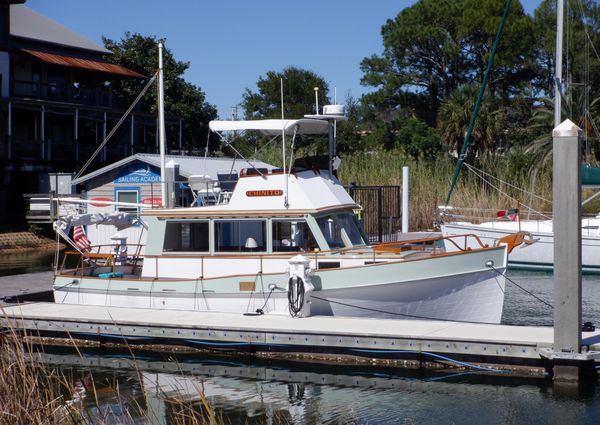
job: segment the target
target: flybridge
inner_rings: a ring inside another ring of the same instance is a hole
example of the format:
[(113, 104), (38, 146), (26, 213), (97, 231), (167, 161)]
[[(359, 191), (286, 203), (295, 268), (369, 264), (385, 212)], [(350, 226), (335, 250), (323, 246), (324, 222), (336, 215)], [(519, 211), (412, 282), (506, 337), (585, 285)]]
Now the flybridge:
[[(293, 174), (284, 174), (276, 171), (270, 173), (266, 172), (262, 175), (255, 174), (240, 178), (227, 202), (214, 205), (202, 206), (196, 208), (154, 209), (142, 210), (142, 216), (167, 215), (188, 215), (192, 213), (208, 213), (234, 211), (264, 211), (288, 213), (298, 211), (313, 213), (331, 208), (354, 209), (359, 207), (341, 185), (335, 176), (329, 176), (326, 170), (303, 169), (297, 171), (293, 170)], [(284, 206), (283, 202), (284, 190), (287, 184), (288, 207)]]

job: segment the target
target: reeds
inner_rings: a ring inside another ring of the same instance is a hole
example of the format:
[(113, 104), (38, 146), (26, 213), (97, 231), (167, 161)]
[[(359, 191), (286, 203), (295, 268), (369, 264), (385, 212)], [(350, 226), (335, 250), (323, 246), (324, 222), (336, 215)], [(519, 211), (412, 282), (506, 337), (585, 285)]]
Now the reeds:
[[(2, 321), (5, 327), (0, 339), (0, 425), (31, 424), (41, 425), (48, 424), (83, 424), (87, 425), (161, 423), (166, 420), (173, 424), (200, 425), (218, 425), (227, 423), (219, 413), (214, 410), (200, 389), (194, 400), (189, 400), (189, 395), (178, 397), (178, 393), (160, 396), (170, 412), (169, 418), (156, 418), (154, 412), (147, 408), (149, 403), (145, 394), (123, 394), (117, 380), (104, 382), (102, 388), (98, 388), (91, 371), (82, 371), (67, 377), (59, 368), (46, 366), (32, 344), (17, 330), (10, 327), (10, 322), (4, 317)], [(141, 374), (138, 369), (139, 386), (143, 390)], [(133, 372), (137, 370), (134, 356), (131, 365)]]
[[(547, 167), (540, 170), (534, 175), (530, 173), (528, 164), (511, 156), (503, 157), (485, 158), (478, 160), (476, 166), (465, 165), (460, 174), (449, 204), (454, 207), (461, 207), (463, 216), (470, 221), (478, 221), (495, 216), (495, 211), (516, 208), (526, 211), (528, 206), (534, 211), (542, 212), (551, 210), (552, 187), (551, 174)], [(420, 230), (431, 229), (438, 217), (438, 206), (444, 205), (454, 171), (456, 160), (448, 157), (443, 157), (434, 162), (418, 161), (408, 157), (398, 150), (377, 150), (369, 152), (361, 152), (345, 156), (339, 171), (340, 181), (346, 185), (353, 182), (359, 185), (402, 185), (402, 166), (408, 166), (410, 175), (410, 220), (409, 224), (410, 230)]]

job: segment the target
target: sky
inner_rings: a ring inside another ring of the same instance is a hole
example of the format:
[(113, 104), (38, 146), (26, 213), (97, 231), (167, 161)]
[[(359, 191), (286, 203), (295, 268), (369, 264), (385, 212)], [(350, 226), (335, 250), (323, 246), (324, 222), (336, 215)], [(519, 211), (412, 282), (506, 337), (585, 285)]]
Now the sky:
[[(235, 107), (241, 103), (243, 94), (247, 88), (256, 92), (256, 82), (269, 71), (282, 71), (285, 67), (293, 66), (312, 71), (323, 77), (330, 87), (329, 97), (333, 101), (335, 88), (338, 102), (343, 104), (348, 94), (356, 98), (374, 89), (360, 85), (361, 74), (360, 63), (364, 57), (382, 53), (381, 27), (388, 19), (392, 19), (403, 9), (414, 4), (414, 0), (257, 0), (202, 1), (196, 0), (106, 0), (100, 1), (62, 0), (28, 0), (25, 5), (100, 45), (103, 36), (119, 41), (127, 31), (165, 39), (165, 44), (173, 53), (177, 60), (191, 62), (184, 76), (185, 80), (198, 86), (205, 92), (207, 101), (216, 106), (221, 119), (230, 119)], [(521, 0), (525, 11), (531, 15), (541, 0)]]

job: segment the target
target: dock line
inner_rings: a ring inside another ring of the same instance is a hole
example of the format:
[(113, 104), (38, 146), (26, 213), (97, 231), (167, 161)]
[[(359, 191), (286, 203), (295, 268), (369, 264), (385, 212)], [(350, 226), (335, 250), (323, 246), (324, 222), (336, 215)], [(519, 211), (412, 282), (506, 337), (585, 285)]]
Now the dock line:
[[(417, 354), (426, 355), (435, 358), (447, 361), (462, 366), (474, 369), (492, 372), (507, 373), (513, 372), (511, 369), (498, 369), (481, 366), (453, 359), (449, 357), (429, 352), (424, 351), (406, 350), (384, 350), (362, 349), (352, 349), (351, 351), (362, 353), (387, 353), (391, 354), (395, 353), (402, 354)], [(596, 368), (600, 368), (600, 365), (596, 367)]]
[[(539, 301), (552, 309), (553, 309), (553, 306), (547, 302), (537, 296), (531, 292), (527, 290), (508, 277), (504, 276), (506, 280), (507, 280), (514, 285), (520, 289), (533, 297)], [(502, 275), (502, 272), (501, 272), (495, 268), (492, 264), (487, 264), (486, 262), (486, 265), (494, 271), (501, 275)]]

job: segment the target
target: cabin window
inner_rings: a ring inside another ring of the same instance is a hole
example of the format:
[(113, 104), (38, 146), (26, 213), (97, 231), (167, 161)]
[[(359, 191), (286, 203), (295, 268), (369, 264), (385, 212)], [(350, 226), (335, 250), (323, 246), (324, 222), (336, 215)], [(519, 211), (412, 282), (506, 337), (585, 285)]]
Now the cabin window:
[(317, 222), (330, 248), (334, 249), (335, 248), (348, 247), (365, 244), (363, 237), (356, 219), (353, 214), (347, 213), (342, 214), (332, 214), (317, 218)]
[(195, 221), (193, 222), (167, 222), (166, 226), (164, 243), (163, 248), (164, 252), (209, 252), (209, 221)]
[[(135, 189), (115, 189), (115, 199), (117, 203), (127, 203), (139, 204), (139, 190)], [(131, 206), (119, 205), (117, 204), (116, 207), (117, 211), (135, 214), (138, 214), (138, 206)]]
[(266, 240), (265, 236), (266, 230), (266, 222), (263, 220), (220, 220), (215, 222), (215, 252), (262, 252), (266, 251)]
[(350, 242), (353, 246), (365, 244), (361, 230), (360, 226), (356, 217), (354, 214), (347, 213), (345, 214), (339, 214), (336, 216), (340, 225), (346, 234)]
[(272, 224), (273, 252), (312, 251), (318, 246), (307, 224), (304, 220), (273, 220)]

